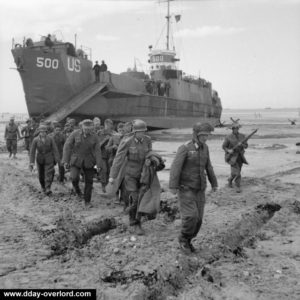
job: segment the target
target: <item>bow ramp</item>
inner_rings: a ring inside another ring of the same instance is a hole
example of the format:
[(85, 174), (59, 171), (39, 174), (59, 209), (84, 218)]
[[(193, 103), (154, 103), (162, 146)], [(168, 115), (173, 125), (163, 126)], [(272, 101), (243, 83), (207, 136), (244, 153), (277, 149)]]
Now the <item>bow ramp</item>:
[(58, 121), (58, 122), (62, 120), (88, 101), (94, 96), (98, 93), (106, 91), (106, 89), (107, 83), (101, 83), (103, 84), (95, 83), (94, 83), (75, 96), (73, 97), (64, 104), (48, 117), (47, 117), (45, 121)]

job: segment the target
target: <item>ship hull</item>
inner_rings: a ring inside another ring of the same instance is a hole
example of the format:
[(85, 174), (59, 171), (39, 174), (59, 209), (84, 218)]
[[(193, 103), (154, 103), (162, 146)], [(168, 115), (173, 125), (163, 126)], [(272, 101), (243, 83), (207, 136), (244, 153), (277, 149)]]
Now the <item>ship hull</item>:
[[(194, 122), (207, 121), (214, 125), (219, 124), (222, 108), (220, 100), (213, 102), (210, 90), (179, 80), (170, 83), (176, 88), (172, 89), (169, 97), (147, 94), (144, 81), (125, 75), (121, 75), (105, 72), (100, 75), (101, 84), (105, 83), (107, 87), (105, 91), (92, 96), (81, 106), (71, 111), (69, 116), (77, 119), (99, 117), (103, 119), (110, 118), (117, 122), (122, 121), (129, 121), (137, 118), (144, 119), (151, 128), (191, 127)], [(31, 117), (47, 117), (56, 112), (67, 103), (72, 103), (72, 98), (81, 93), (94, 82), (94, 75), (92, 69), (92, 62), (86, 59), (70, 56), (58, 51), (51, 51), (43, 49), (35, 49), (20, 47), (12, 50), (16, 64), (20, 67), (20, 60), (22, 64), (19, 72), (22, 80), (28, 112)]]

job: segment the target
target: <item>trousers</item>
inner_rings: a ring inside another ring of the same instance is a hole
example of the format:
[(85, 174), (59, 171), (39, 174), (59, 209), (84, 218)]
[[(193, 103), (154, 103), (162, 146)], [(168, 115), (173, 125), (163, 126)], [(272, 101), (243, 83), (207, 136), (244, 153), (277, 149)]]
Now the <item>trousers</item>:
[(94, 168), (87, 168), (83, 167), (82, 169), (75, 166), (71, 166), (70, 171), (70, 175), (72, 183), (72, 184), (77, 194), (81, 193), (79, 186), (79, 182), (81, 170), (83, 171), (84, 175), (84, 184), (85, 182), (84, 189), (84, 199), (86, 203), (89, 203), (91, 200), (93, 184), (93, 178), (95, 173)]
[(195, 237), (196, 237), (201, 227), (204, 213), (205, 199), (205, 192), (203, 191), (192, 189), (186, 187), (179, 189), (178, 193), (179, 205), (182, 223), (181, 227), (181, 231), (179, 237), (179, 241), (185, 242), (189, 242)]
[(49, 164), (41, 164), (37, 162), (37, 166), (38, 176), (40, 184), (43, 189), (50, 189), (52, 184), (55, 170), (54, 169), (54, 165), (53, 163)]
[(17, 152), (17, 140), (15, 139), (7, 139), (6, 142), (7, 149), (9, 153), (11, 153), (16, 154)]

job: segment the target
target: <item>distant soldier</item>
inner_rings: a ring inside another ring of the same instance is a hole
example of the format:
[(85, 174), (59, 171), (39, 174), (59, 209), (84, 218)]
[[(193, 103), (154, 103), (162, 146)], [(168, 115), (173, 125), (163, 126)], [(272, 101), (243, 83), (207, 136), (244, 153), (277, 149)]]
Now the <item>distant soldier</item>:
[(129, 196), (130, 201), (129, 214), (129, 222), (130, 226), (136, 226), (136, 233), (143, 236), (144, 232), (141, 226), (141, 216), (137, 214), (138, 206), (138, 201), (139, 191), (141, 187), (141, 183), (140, 181), (142, 172), (146, 159), (147, 154), (152, 150), (152, 145), (151, 138), (144, 133), (147, 131), (147, 126), (145, 122), (141, 120), (133, 120), (133, 130), (134, 134), (132, 136), (123, 139), (119, 147), (111, 169), (109, 182), (113, 184), (119, 173), (124, 162), (126, 163), (125, 168), (125, 175), (124, 180), (125, 188)]
[(52, 137), (57, 147), (59, 154), (59, 161), (58, 165), (59, 177), (58, 179), (60, 183), (63, 183), (65, 178), (65, 170), (62, 162), (63, 150), (64, 145), (66, 140), (66, 138), (62, 131), (61, 124), (57, 123), (54, 126), (54, 132), (49, 135), (50, 136)]
[(101, 129), (103, 129), (101, 126), (101, 119), (97, 117), (94, 117), (93, 121), (95, 133), (97, 134), (100, 133)]
[(101, 151), (98, 136), (92, 131), (94, 130), (93, 121), (91, 120), (83, 120), (81, 124), (82, 129), (75, 130), (67, 139), (63, 151), (63, 162), (66, 169), (70, 169), (70, 175), (72, 182), (74, 190), (78, 196), (83, 196), (79, 186), (79, 180), (81, 169), (84, 174), (85, 185), (84, 192), (84, 199), (86, 207), (91, 207), (91, 200), (93, 184), (94, 171), (94, 167), (96, 164), (99, 172), (102, 166)]
[(75, 127), (76, 124), (75, 119), (68, 118), (66, 121), (65, 126), (63, 131), (66, 137), (67, 138), (68, 138), (70, 134), (74, 131)]
[(33, 170), (35, 160), (36, 160), (38, 175), (40, 184), (42, 188), (46, 195), (52, 195), (51, 189), (51, 185), (53, 181), (54, 173), (54, 167), (55, 163), (59, 163), (60, 161), (59, 153), (53, 138), (47, 135), (47, 126), (42, 124), (38, 127), (39, 131), (39, 136), (35, 137), (32, 143), (30, 153), (30, 169)]
[[(110, 170), (113, 164), (114, 159), (116, 155), (120, 143), (124, 136), (124, 123), (119, 123), (117, 127), (117, 133), (111, 136), (106, 147), (106, 151), (108, 152), (108, 162), (109, 170)], [(120, 199), (119, 196), (119, 191), (117, 191), (116, 197), (116, 201), (117, 203), (121, 202), (123, 194), (122, 195), (122, 190), (120, 187), (121, 192)]]
[(111, 167), (117, 151), (121, 141), (124, 136), (124, 123), (119, 123), (117, 127), (117, 133), (111, 136), (108, 142), (106, 147), (106, 151), (107, 151), (109, 156), (108, 163), (109, 167)]
[(93, 67), (94, 72), (95, 76), (95, 82), (99, 82), (100, 81), (99, 77), (100, 71), (100, 64), (99, 66), (98, 61), (96, 61), (94, 66)]
[[(232, 184), (235, 180), (236, 188), (236, 192), (241, 193), (241, 171), (243, 163), (248, 164), (244, 156), (245, 150), (248, 146), (247, 142), (241, 143), (245, 139), (245, 135), (239, 133), (240, 124), (237, 122), (233, 122), (231, 126), (232, 132), (230, 135), (226, 136), (224, 141), (222, 147), (225, 152), (225, 161), (230, 164), (231, 168), (231, 174), (228, 180), (228, 185), (231, 189), (233, 186)], [(237, 146), (238, 146), (236, 150), (232, 149)]]
[(133, 135), (132, 130), (132, 122), (126, 122), (124, 125), (124, 136), (126, 137), (132, 135)]
[(27, 119), (29, 120), (26, 120), (26, 126), (22, 128), (21, 132), (23, 139), (24, 137), (25, 143), (25, 148), (30, 154), (30, 150), (36, 128), (34, 125), (32, 120), (31, 119)]
[(103, 193), (106, 193), (106, 188), (105, 188), (108, 182), (109, 177), (110, 167), (108, 162), (109, 158), (109, 154), (106, 148), (110, 138), (116, 133), (113, 129), (113, 121), (110, 119), (106, 119), (104, 122), (104, 129), (102, 130), (98, 133), (101, 150), (102, 158), (102, 164), (103, 162), (102, 168), (99, 175), (99, 178), (102, 185), (102, 189)]
[(11, 117), (9, 122), (6, 126), (5, 129), (5, 133), (4, 137), (6, 141), (7, 151), (8, 149), (10, 159), (13, 154), (13, 158), (16, 159), (17, 147), (17, 141), (20, 137), (20, 134), (18, 126), (14, 121), (14, 117)]
[(185, 253), (189, 254), (196, 251), (191, 242), (197, 235), (201, 227), (203, 218), (205, 202), (205, 190), (207, 185), (206, 176), (207, 176), (212, 187), (213, 191), (217, 190), (217, 181), (210, 159), (208, 146), (206, 144), (207, 139), (213, 129), (211, 125), (207, 123), (196, 123), (193, 127), (193, 135), (192, 140), (179, 147), (173, 162), (171, 166), (169, 186), (173, 194), (178, 193), (178, 198), (182, 223), (181, 232), (178, 238), (181, 250)]

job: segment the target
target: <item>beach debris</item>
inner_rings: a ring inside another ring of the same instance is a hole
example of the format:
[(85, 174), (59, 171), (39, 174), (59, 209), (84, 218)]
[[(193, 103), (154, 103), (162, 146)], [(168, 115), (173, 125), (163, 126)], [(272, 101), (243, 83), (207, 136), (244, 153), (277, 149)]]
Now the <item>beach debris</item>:
[(287, 119), (290, 121), (291, 125), (296, 125), (296, 119), (290, 120), (292, 119)]

